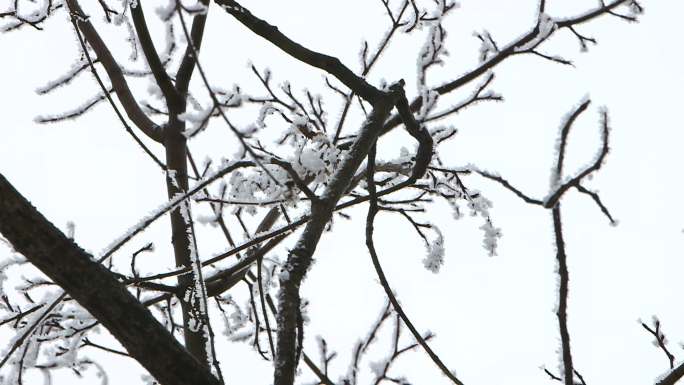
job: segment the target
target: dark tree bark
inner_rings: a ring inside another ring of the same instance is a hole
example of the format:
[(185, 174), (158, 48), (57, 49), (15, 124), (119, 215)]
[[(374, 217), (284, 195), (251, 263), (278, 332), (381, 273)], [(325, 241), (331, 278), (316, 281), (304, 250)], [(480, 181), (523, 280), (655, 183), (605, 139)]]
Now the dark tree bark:
[(180, 385), (195, 384), (218, 385), (219, 381), (166, 330), (141, 303), (137, 301), (113, 275), (61, 232), (44, 217), (0, 174), (0, 232), (12, 245), (15, 250), (20, 253), (57, 284), (104, 325), (115, 338), (127, 349), (128, 353), (164, 385)]
[(73, 15), (78, 27), (85, 37), (88, 43), (93, 49), (106, 71), (113, 88), (127, 115), (136, 126), (150, 138), (158, 142), (162, 142), (162, 128), (151, 120), (142, 110), (132, 94), (121, 68), (114, 58), (106, 44), (102, 39), (93, 25), (85, 14), (76, 0), (67, 0), (66, 4)]
[(313, 260), (313, 255), (323, 232), (333, 213), (334, 208), (341, 196), (347, 189), (356, 171), (363, 161), (380, 133), (381, 128), (393, 105), (393, 95), (387, 94), (375, 106), (373, 111), (361, 129), (358, 136), (347, 157), (333, 177), (331, 182), (323, 194), (319, 201), (312, 203), (311, 214), (311, 219), (307, 224), (295, 246), (290, 253), (284, 268), (288, 274), (281, 276), (281, 291), (278, 303), (278, 332), (276, 362), (274, 381), (275, 385), (293, 385), (297, 363), (297, 326), (300, 315), (300, 297), (299, 292), (300, 286)]
[[(165, 129), (164, 142), (166, 153), (166, 162), (173, 175), (173, 179), (168, 175), (166, 184), (169, 198), (173, 199), (177, 194), (183, 194), (188, 191), (187, 148), (187, 140), (182, 131), (184, 127), (183, 122), (175, 121)], [(186, 347), (192, 355), (205, 365), (207, 365), (207, 341), (203, 328), (191, 328), (193, 309), (199, 309), (198, 304), (193, 302), (198, 296), (188, 296), (189, 301), (185, 301), (187, 296), (183, 295), (179, 297), (181, 303), (183, 318), (183, 333)], [(189, 225), (183, 217), (180, 206), (172, 211), (170, 216), (172, 233), (172, 243), (177, 267), (192, 268), (189, 233)], [(188, 290), (194, 288), (194, 279), (192, 274), (183, 274), (178, 277), (178, 285), (181, 290)], [(188, 206), (188, 215), (190, 210)]]
[[(177, 78), (178, 84), (174, 86), (161, 61), (148, 30), (141, 1), (139, 0), (136, 6), (131, 5), (130, 10), (142, 50), (157, 84), (160, 88), (165, 100), (170, 115), (162, 134), (162, 142), (165, 148), (166, 164), (170, 172), (166, 180), (167, 193), (170, 199), (188, 191), (189, 185), (187, 163), (188, 152), (187, 139), (184, 135), (185, 123), (177, 117), (186, 111), (187, 87), (191, 78), (196, 60), (194, 53), (201, 43), (202, 36), (206, 20), (206, 14), (197, 16), (193, 23), (193, 40), (186, 50)], [(198, 296), (179, 296), (181, 302), (183, 322), (183, 334), (186, 347), (193, 356), (208, 366), (207, 345), (208, 341), (203, 327), (190, 326), (196, 321), (202, 319), (202, 315), (197, 313), (199, 307)], [(171, 212), (172, 243), (176, 266), (190, 268), (193, 262), (191, 258), (190, 225), (183, 217), (180, 206)], [(193, 275), (185, 274), (178, 277), (180, 291), (194, 289), (195, 284)], [(186, 208), (190, 216), (189, 204)]]

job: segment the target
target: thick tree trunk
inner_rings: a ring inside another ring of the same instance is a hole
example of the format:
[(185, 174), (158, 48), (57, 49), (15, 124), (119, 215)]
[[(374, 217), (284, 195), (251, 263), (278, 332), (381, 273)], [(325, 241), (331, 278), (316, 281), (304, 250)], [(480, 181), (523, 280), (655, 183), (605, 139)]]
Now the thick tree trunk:
[(220, 381), (182, 347), (141, 303), (137, 301), (113, 275), (62, 233), (37, 211), (4, 177), (0, 174), (0, 233), (12, 244), (13, 248), (56, 283), (108, 329), (111, 334), (125, 347), (128, 353), (164, 385), (178, 385), (197, 384), (218, 385)]

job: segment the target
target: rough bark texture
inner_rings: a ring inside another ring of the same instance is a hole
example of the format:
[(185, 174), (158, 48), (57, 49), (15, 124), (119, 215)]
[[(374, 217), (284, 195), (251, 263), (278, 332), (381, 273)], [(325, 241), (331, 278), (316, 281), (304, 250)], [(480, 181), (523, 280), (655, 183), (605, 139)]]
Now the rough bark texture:
[(664, 376), (658, 379), (656, 385), (673, 385), (683, 377), (684, 377), (684, 362), (669, 372)]
[(4, 177), (0, 174), (0, 233), (11, 243), (14, 248), (57, 284), (104, 325), (115, 338), (126, 348), (130, 355), (149, 371), (163, 385), (180, 385), (197, 384), (218, 385), (219, 381), (175, 340), (141, 303), (137, 301), (113, 275), (62, 233), (36, 210)]
[(363, 161), (380, 133), (380, 130), (392, 107), (392, 98), (388, 95), (385, 100), (376, 104), (373, 111), (361, 129), (357, 138), (339, 169), (335, 174), (319, 201), (312, 203), (311, 214), (311, 219), (307, 224), (295, 246), (290, 253), (284, 269), (288, 273), (281, 275), (280, 290), (278, 301), (278, 329), (277, 350), (274, 377), (274, 385), (293, 385), (297, 364), (297, 336), (297, 327), (300, 314), (300, 286), (312, 262), (312, 258), (323, 231), (331, 218), (335, 206), (342, 195), (346, 191), (354, 176), (356, 171)]
[[(164, 142), (166, 153), (166, 164), (174, 175), (174, 180), (167, 176), (167, 189), (169, 198), (173, 199), (177, 194), (183, 194), (188, 191), (187, 156), (187, 138), (182, 134), (183, 122), (177, 121), (169, 125), (165, 131)], [(192, 321), (193, 308), (198, 310), (200, 305), (192, 302), (198, 298), (193, 295), (186, 302), (186, 296), (180, 296), (180, 300), (182, 308), (185, 346), (192, 355), (205, 365), (208, 365), (206, 345), (207, 341), (202, 327), (194, 329), (189, 325)], [(171, 212), (172, 243), (175, 257), (176, 266), (181, 267), (191, 268), (192, 264), (190, 253), (189, 226), (181, 214), (181, 208), (179, 207)], [(187, 289), (195, 287), (192, 274), (183, 274), (178, 277), (178, 284), (180, 289)]]

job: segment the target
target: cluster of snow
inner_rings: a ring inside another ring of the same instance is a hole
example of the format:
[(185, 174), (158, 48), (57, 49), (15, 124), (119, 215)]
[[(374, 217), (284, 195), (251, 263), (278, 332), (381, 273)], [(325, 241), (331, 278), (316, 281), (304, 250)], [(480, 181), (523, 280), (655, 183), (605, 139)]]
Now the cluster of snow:
[(185, 5), (184, 8), (187, 11), (194, 14), (206, 14), (208, 11), (208, 6), (199, 1), (197, 1), (193, 4), (189, 5)]
[(629, 0), (625, 5), (628, 7), (633, 17), (634, 16), (635, 16), (643, 13), (643, 9), (636, 0)]
[(141, 374), (141, 381), (142, 379), (144, 385), (160, 385), (152, 376), (147, 374), (143, 374), (142, 376)]
[(426, 78), (425, 77), (426, 70), (433, 65), (443, 63), (441, 57), (448, 55), (448, 51), (444, 48), (444, 41), (446, 37), (446, 32), (440, 23), (441, 17), (432, 22), (426, 41), (419, 52), (417, 64), (418, 78), (418, 83), (419, 87), (425, 87)]
[[(8, 272), (11, 267), (20, 265), (26, 263), (26, 260), (19, 253), (12, 252), (9, 256), (0, 261), (0, 297), (5, 294), (3, 287), (4, 287), (4, 284), (8, 277)], [(0, 301), (0, 308), (5, 308), (6, 310), (10, 310), (4, 302)]]
[(382, 360), (371, 362), (369, 362), (369, 367), (371, 371), (375, 376), (376, 380), (381, 378), (384, 374), (388, 364), (389, 358), (387, 358)]
[(433, 110), (437, 103), (439, 97), (439, 93), (427, 87), (423, 86), (420, 90), (420, 92), (422, 103), (420, 108), (418, 112), (415, 117), (419, 121), (425, 120), (428, 116), (429, 113)]
[(483, 225), (479, 228), (484, 231), (483, 247), (488, 251), (490, 256), (494, 256), (497, 255), (498, 240), (501, 236), (501, 229), (493, 227), (491, 220), (487, 219)]
[(416, 26), (419, 29), (425, 25), (429, 27), (426, 39), (418, 54), (416, 66), (417, 70), (417, 89), (422, 101), (421, 109), (416, 116), (416, 120), (420, 121), (426, 118), (428, 114), (436, 105), (438, 94), (428, 86), (426, 77), (428, 69), (433, 66), (443, 64), (443, 57), (449, 54), (445, 47), (446, 31), (442, 25), (442, 21), (450, 11), (458, 7), (458, 4), (454, 2), (449, 3), (445, 0), (439, 0), (435, 9), (430, 12), (430, 17), (419, 20)]
[[(32, 305), (39, 306), (39, 310), (24, 314), (21, 322), (16, 324), (16, 335), (7, 344), (0, 354), (4, 356), (9, 353), (9, 348), (17, 343), (22, 336), (27, 337), (21, 344), (21, 354), (10, 357), (7, 362), (9, 372), (0, 378), (0, 383), (16, 383), (23, 369), (35, 367), (52, 368), (56, 369), (63, 368), (84, 371), (89, 368), (94, 367), (106, 383), (105, 373), (97, 365), (87, 358), (79, 358), (79, 349), (82, 345), (86, 332), (99, 332), (99, 326), (95, 326), (96, 320), (76, 303), (62, 303), (50, 310), (50, 305), (63, 295), (63, 291), (44, 291), (41, 299), (35, 301)], [(47, 381), (50, 376), (50, 372), (44, 372)], [(52, 326), (44, 327), (48, 322)]]
[(178, 115), (178, 119), (187, 123), (186, 128), (184, 135), (189, 138), (193, 136), (199, 130), (203, 128), (209, 118), (215, 111), (213, 104), (204, 108), (191, 110)]
[(243, 94), (240, 87), (235, 84), (231, 91), (227, 91), (221, 88), (217, 87), (212, 87), (212, 92), (217, 96), (218, 103), (226, 107), (236, 107), (241, 105), (245, 101), (249, 99), (249, 97)]
[(68, 221), (66, 225), (67, 229), (67, 238), (74, 240), (75, 230), (75, 223), (72, 221)]
[(265, 102), (267, 103), (263, 103), (259, 110), (257, 119), (256, 120), (256, 125), (262, 129), (266, 127), (266, 118), (271, 115), (272, 115), (280, 110), (273, 104), (269, 102)]
[(427, 245), (427, 254), (423, 261), (424, 267), (428, 270), (434, 273), (438, 273), (440, 269), (444, 262), (445, 251), (444, 246), (444, 240), (443, 236), (441, 232), (438, 228), (433, 225), (432, 227), (436, 233), (436, 237), (431, 243)]
[(155, 81), (151, 78), (150, 77), (146, 92), (153, 97), (159, 100), (163, 99), (163, 94), (160, 88)]
[(491, 257), (497, 255), (498, 239), (502, 237), (501, 229), (494, 227), (490, 216), (489, 209), (493, 206), (491, 201), (483, 196), (480, 192), (474, 191), (468, 193), (468, 206), (471, 211), (471, 216), (481, 216), (485, 221), (483, 225), (479, 228), (484, 231), (483, 246), (488, 252)]
[(430, 134), (432, 137), (435, 145), (439, 144), (446, 140), (455, 136), (458, 131), (455, 127), (451, 126), (438, 126), (430, 129)]
[(536, 47), (544, 41), (557, 29), (557, 25), (554, 19), (548, 15), (542, 12), (539, 17), (537, 28), (537, 32), (536, 36), (527, 43), (519, 47), (516, 47), (516, 51), (521, 52), (535, 49)]
[(173, 15), (175, 11), (176, 5), (176, 0), (166, 0), (165, 4), (159, 5), (155, 10), (160, 19), (166, 21), (170, 19)]
[[(54, 4), (50, 1), (37, 1), (33, 0), (20, 2), (18, 1), (6, 2), (6, 4), (14, 3), (9, 7), (11, 8), (2, 14), (9, 15), (13, 13), (17, 16), (18, 19), (31, 23), (38, 23), (48, 17), (48, 14), (56, 9), (56, 4)], [(11, 24), (6, 27), (10, 27), (13, 25)], [(0, 32), (4, 32), (1, 29)]]
[[(432, 181), (431, 187), (435, 192), (445, 197), (449, 197), (447, 201), (454, 211), (454, 219), (460, 219), (463, 215), (459, 202), (461, 200), (465, 200), (471, 216), (484, 218), (484, 224), (479, 228), (484, 231), (483, 246), (490, 256), (496, 255), (498, 240), (501, 236), (501, 230), (493, 225), (489, 211), (493, 203), (480, 192), (476, 190), (469, 191), (459, 183), (454, 183), (453, 179), (448, 177), (444, 178), (435, 173), (435, 177)], [(469, 165), (466, 169), (471, 170), (477, 170), (477, 166)]]
[(223, 9), (230, 13), (242, 13), (244, 12), (244, 8), (237, 4), (238, 3), (230, 4), (226, 2), (226, 3), (220, 5)]
[(481, 40), (481, 45), (479, 49), (480, 55), (480, 61), (483, 62), (487, 60), (490, 56), (490, 55), (498, 53), (498, 49), (492, 38), (490, 33), (486, 30), (481, 33), (474, 32), (474, 36)]

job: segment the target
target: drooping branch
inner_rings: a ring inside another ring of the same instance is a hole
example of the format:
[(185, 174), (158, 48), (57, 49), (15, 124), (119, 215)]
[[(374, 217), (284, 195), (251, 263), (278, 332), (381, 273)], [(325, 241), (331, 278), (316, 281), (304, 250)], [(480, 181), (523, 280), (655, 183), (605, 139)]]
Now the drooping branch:
[[(255, 236), (251, 239), (235, 247), (230, 250), (202, 262), (202, 266), (207, 266), (215, 263), (239, 253), (261, 243), (269, 240), (279, 242), (292, 231), (312, 220), (312, 215), (305, 215), (300, 218), (269, 232)], [(139, 282), (167, 278), (187, 273), (192, 269), (186, 268), (181, 268), (176, 270), (145, 277), (135, 280), (130, 280), (126, 282), (133, 284)], [(370, 196), (361, 196), (336, 205), (332, 211), (339, 211), (368, 201)], [(390, 194), (410, 186), (413, 182), (408, 180), (380, 191), (375, 195), (379, 197)], [(229, 269), (236, 269), (239, 271), (246, 268), (250, 264), (256, 262), (256, 256), (252, 257), (248, 255), (237, 264)], [(142, 232), (142, 227), (146, 227), (150, 224), (152, 220), (156, 219), (162, 215), (158, 214), (135, 227), (135, 234)], [(276, 245), (269, 242), (262, 248), (270, 248)], [(260, 248), (254, 253), (258, 255), (262, 252)], [(125, 237), (128, 241), (132, 235)]]
[(185, 350), (156, 320), (148, 310), (141, 304), (116, 280), (112, 274), (58, 230), (31, 205), (4, 177), (0, 174), (0, 232), (11, 243), (15, 250), (23, 255), (34, 265), (61, 287), (82, 306), (102, 323), (127, 350), (129, 354), (139, 362), (159, 381), (167, 385), (201, 384), (218, 385), (219, 381)]
[(450, 379), (454, 384), (463, 385), (453, 372), (447, 368), (440, 358), (431, 348), (420, 334), (409, 318), (406, 314), (396, 298), (388, 282), (378, 258), (373, 240), (374, 224), (375, 217), (378, 211), (378, 204), (377, 200), (373, 166), (375, 161), (375, 148), (372, 148), (368, 157), (368, 172), (367, 181), (370, 199), (369, 208), (366, 223), (366, 244), (375, 269), (381, 284), (389, 300), (392, 304), (395, 310), (415, 338), (430, 358), (446, 377)]

